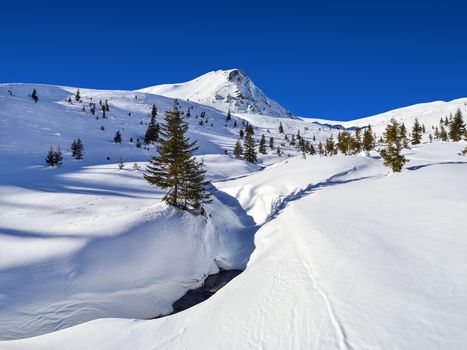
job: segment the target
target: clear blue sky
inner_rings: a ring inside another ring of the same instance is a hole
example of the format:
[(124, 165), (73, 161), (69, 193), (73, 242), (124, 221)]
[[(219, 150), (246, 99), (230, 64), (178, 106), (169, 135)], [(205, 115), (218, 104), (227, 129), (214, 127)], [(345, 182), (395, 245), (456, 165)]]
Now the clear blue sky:
[(139, 1), (29, 1), (11, 0), (2, 2), (0, 12), (0, 82), (31, 82), (114, 89), (133, 89), (164, 83), (187, 81), (210, 70), (236, 68), (242, 68), (265, 93), (298, 115), (344, 120), (369, 115), (414, 103), (467, 96), (467, 3), (451, 1), (281, 1)]

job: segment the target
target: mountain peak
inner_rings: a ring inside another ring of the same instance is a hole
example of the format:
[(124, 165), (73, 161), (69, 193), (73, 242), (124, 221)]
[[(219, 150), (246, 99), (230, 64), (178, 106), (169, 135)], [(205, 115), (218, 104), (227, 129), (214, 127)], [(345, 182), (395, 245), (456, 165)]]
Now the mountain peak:
[(276, 117), (293, 117), (293, 114), (287, 110), (278, 103), (268, 98), (253, 82), (242, 70), (235, 68), (234, 69), (213, 71), (185, 83), (159, 85), (139, 90), (148, 93), (187, 100), (213, 107), (225, 112), (230, 109), (232, 112), (241, 113), (249, 113), (265, 115)]

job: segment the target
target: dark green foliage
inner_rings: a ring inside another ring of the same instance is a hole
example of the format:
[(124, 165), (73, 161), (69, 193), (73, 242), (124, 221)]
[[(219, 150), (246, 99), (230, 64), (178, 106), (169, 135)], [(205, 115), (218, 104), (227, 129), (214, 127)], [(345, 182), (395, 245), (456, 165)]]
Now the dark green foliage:
[(231, 119), (231, 114), (230, 109), (229, 109), (226, 116), (226, 122), (229, 122)]
[(51, 146), (46, 157), (45, 161), (47, 166), (50, 166), (55, 167), (55, 166), (59, 167), (62, 165), (63, 157), (60, 147), (59, 145), (56, 150), (55, 148), (54, 150)]
[(420, 144), (422, 136), (422, 128), (418, 120), (418, 118), (416, 118), (413, 126), (412, 133), (412, 138), (411, 143), (414, 145)]
[(163, 198), (167, 203), (182, 209), (202, 209), (202, 205), (210, 202), (210, 195), (207, 190), (208, 183), (205, 179), (205, 171), (202, 164), (196, 161), (192, 154), (197, 149), (196, 142), (192, 142), (185, 135), (188, 130), (188, 123), (184, 121), (179, 109), (179, 104), (175, 99), (173, 109), (164, 113), (164, 122), (161, 126), (157, 149), (158, 155), (152, 157), (149, 164), (146, 169), (145, 179), (151, 184), (156, 185), (161, 188), (169, 190)]
[(326, 141), (325, 147), (326, 155), (333, 156), (336, 152), (335, 144), (333, 136), (331, 135)]
[(401, 127), (397, 121), (393, 117), (390, 122), (387, 126), (384, 135), (386, 142), (386, 148), (380, 152), (383, 159), (384, 165), (390, 168), (394, 172), (400, 172), (407, 161), (404, 156), (400, 154), (403, 146), (400, 129)]
[(120, 144), (122, 141), (122, 136), (120, 132), (121, 131), (117, 131), (114, 137), (114, 141), (115, 143)]
[(272, 150), (274, 147), (274, 138), (272, 137), (270, 137), (269, 142), (269, 146)]
[(240, 139), (243, 139), (244, 135), (244, 133), (243, 129), (240, 129), (239, 134)]
[(243, 147), (241, 142), (240, 139), (238, 139), (234, 147), (233, 153), (236, 158), (240, 159), (242, 157), (243, 153)]
[(152, 106), (151, 114), (151, 118), (147, 129), (145, 134), (144, 141), (145, 144), (149, 144), (155, 142), (157, 142), (158, 136), (159, 138), (160, 126), (156, 120), (157, 113), (157, 109), (155, 105)]
[(75, 95), (75, 101), (79, 102), (81, 100), (80, 93), (79, 89), (78, 89)]
[(244, 159), (249, 162), (252, 163), (256, 163), (257, 159), (257, 153), (256, 155), (254, 136), (253, 138), (254, 132), (253, 127), (249, 124), (245, 127), (244, 146), (243, 144), (244, 152)]
[(265, 135), (263, 134), (260, 139), (259, 144), (259, 153), (264, 154), (266, 154), (266, 142)]
[(71, 146), (72, 156), (77, 160), (82, 160), (83, 158), (83, 153), (84, 147), (81, 140), (79, 138), (75, 140), (74, 140)]
[(36, 103), (38, 102), (39, 98), (37, 94), (37, 93), (36, 89), (33, 89), (33, 91), (31, 95), (31, 99)]
[(281, 121), (280, 123), (278, 131), (279, 129), (279, 133), (284, 133), (284, 131)]
[(449, 136), (452, 141), (460, 141), (465, 132), (465, 125), (461, 111), (458, 109), (455, 114), (449, 126)]

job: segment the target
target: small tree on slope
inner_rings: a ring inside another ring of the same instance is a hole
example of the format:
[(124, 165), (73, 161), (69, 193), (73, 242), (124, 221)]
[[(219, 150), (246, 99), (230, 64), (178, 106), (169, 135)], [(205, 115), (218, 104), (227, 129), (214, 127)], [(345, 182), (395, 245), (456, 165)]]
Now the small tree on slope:
[(460, 141), (465, 132), (465, 125), (461, 111), (458, 109), (449, 125), (449, 136), (452, 140), (453, 141)]
[(422, 135), (422, 128), (417, 118), (416, 117), (412, 131), (412, 139), (411, 141), (413, 145), (415, 145), (420, 144)]
[(407, 161), (404, 156), (400, 154), (402, 147), (402, 143), (399, 123), (393, 118), (387, 126), (384, 135), (387, 144), (386, 149), (381, 150), (381, 156), (383, 159), (384, 165), (390, 168), (394, 172), (400, 172)]
[(196, 142), (192, 142), (184, 135), (188, 130), (188, 124), (183, 119), (180, 112), (178, 103), (175, 99), (172, 111), (166, 111), (164, 117), (164, 122), (161, 126), (159, 141), (157, 148), (158, 155), (151, 158), (150, 162), (146, 169), (145, 179), (151, 184), (169, 190), (163, 198), (167, 203), (182, 209), (194, 208), (196, 209), (201, 208), (203, 204), (210, 202), (210, 195), (207, 190), (207, 183), (204, 178), (205, 173), (202, 163), (198, 163), (191, 154), (197, 149)]
[(245, 129), (245, 138), (243, 147), (244, 149), (244, 159), (249, 162), (252, 163), (256, 163), (257, 161), (257, 156), (255, 148), (255, 141), (253, 136), (254, 132), (252, 127), (250, 126), (252, 125), (248, 125)]

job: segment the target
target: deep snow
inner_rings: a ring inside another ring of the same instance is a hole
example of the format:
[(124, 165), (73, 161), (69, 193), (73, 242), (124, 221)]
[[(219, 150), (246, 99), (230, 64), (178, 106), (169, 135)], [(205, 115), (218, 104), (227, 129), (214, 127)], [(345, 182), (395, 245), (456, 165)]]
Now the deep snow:
[[(369, 156), (302, 157), (287, 145), (283, 150), (292, 157), (279, 158), (270, 150), (255, 166), (230, 156), (243, 120), (254, 124), (257, 139), (263, 133), (279, 144), (284, 140), (277, 130), (280, 121), (289, 137), (299, 129), (303, 137), (316, 143), (339, 130), (297, 119), (273, 117), (246, 110), (233, 111), (233, 120), (225, 124), (225, 105), (203, 105), (179, 95), (184, 113), (190, 108), (190, 135), (201, 144), (197, 156), (203, 159), (213, 182), (214, 203), (208, 206), (209, 218), (184, 213), (160, 203), (162, 192), (148, 185), (132, 166), (137, 161), (142, 169), (154, 149), (138, 149), (128, 138), (143, 138), (152, 103), (157, 105), (160, 119), (164, 110), (171, 107), (173, 99), (139, 91), (105, 91), (80, 89), (87, 111), (82, 113), (80, 103), (69, 104), (64, 101), (75, 93), (76, 88), (26, 84), (0, 84), (0, 155), (3, 165), (0, 174), (0, 339), (20, 339), (0, 342), (0, 349), (94, 349), (205, 348), (209, 349), (336, 348), (404, 348), (408, 349), (461, 348), (467, 341), (467, 297), (466, 222), (467, 203), (465, 185), (467, 160), (457, 155), (465, 143), (428, 142), (405, 151), (410, 161), (402, 173), (389, 175), (376, 153)], [(206, 276), (220, 268), (235, 269), (247, 269), (210, 299), (183, 312), (155, 320), (143, 320), (171, 312), (171, 304), (191, 288), (199, 287)], [(349, 123), (344, 126), (365, 125), (370, 121), (379, 135), (391, 114), (403, 119), (409, 130), (416, 115), (428, 128), (459, 107), (464, 111), (463, 100), (412, 107)], [(65, 152), (64, 166), (58, 170), (42, 166), (48, 147), (60, 144)], [(109, 100), (108, 120), (91, 116), (87, 104), (92, 96), (93, 102)], [(77, 136), (85, 143), (85, 160), (73, 161), (67, 148)], [(124, 142), (119, 146), (111, 141), (117, 129), (123, 132)], [(36, 87), (40, 100), (36, 105), (26, 96)], [(199, 126), (199, 113), (205, 112), (209, 122)], [(116, 163), (121, 157), (126, 167), (119, 171)]]

